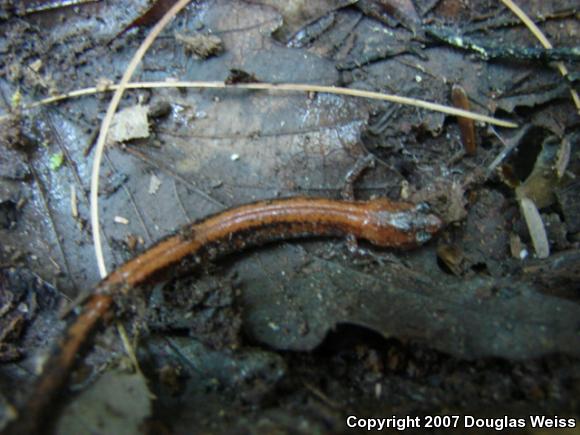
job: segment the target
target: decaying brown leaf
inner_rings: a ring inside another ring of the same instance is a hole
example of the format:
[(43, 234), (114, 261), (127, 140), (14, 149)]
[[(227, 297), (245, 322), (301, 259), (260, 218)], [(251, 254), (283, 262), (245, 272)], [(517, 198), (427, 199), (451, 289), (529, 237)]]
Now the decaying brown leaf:
[(461, 275), (463, 270), (462, 265), (464, 258), (464, 254), (460, 247), (453, 245), (449, 245), (445, 244), (441, 245), (437, 248), (437, 256), (439, 260), (443, 262), (452, 273), (457, 276)]
[(557, 159), (555, 164), (555, 168), (556, 174), (559, 179), (562, 178), (567, 168), (570, 161), (571, 146), (570, 139), (566, 138), (561, 141), (561, 145), (558, 152)]
[[(420, 273), (396, 264), (387, 265), (382, 275), (367, 274), (331, 261), (311, 258), (305, 265), (279, 252), (271, 252), (277, 265), (286, 264), (287, 279), (282, 283), (267, 280), (267, 272), (254, 270), (249, 266), (240, 268), (240, 278), (251, 284), (242, 294), (243, 302), (248, 308), (245, 323), (245, 330), (249, 336), (276, 349), (312, 350), (320, 344), (329, 331), (344, 323), (362, 325), (387, 337), (403, 337), (428, 343), (432, 347), (454, 355), (470, 359), (485, 356), (496, 356), (504, 358), (527, 358), (553, 352), (563, 352), (570, 355), (580, 355), (580, 339), (575, 328), (580, 310), (575, 303), (542, 294), (522, 283), (480, 275), (458, 280), (454, 277), (432, 279), (433, 272)], [(293, 296), (291, 304), (280, 302), (289, 291)], [(300, 312), (290, 309), (289, 306), (300, 306)], [(554, 319), (553, 310), (560, 314)], [(304, 323), (309, 326), (304, 334)]]
[(528, 229), (536, 254), (537, 258), (547, 258), (550, 254), (550, 249), (547, 236), (546, 231), (537, 207), (531, 199), (525, 197), (519, 198), (520, 209), (525, 219)]
[(552, 205), (555, 199), (554, 191), (557, 186), (559, 181), (555, 167), (561, 145), (561, 141), (554, 136), (550, 136), (543, 142), (541, 151), (538, 155), (533, 169), (531, 173), (527, 178), (516, 190), (517, 198), (528, 198), (532, 200), (539, 209)]
[(526, 258), (528, 253), (523, 244), (520, 237), (516, 234), (512, 233), (510, 236), (510, 252), (513, 258), (522, 259), (522, 260)]
[[(476, 155), (477, 146), (475, 132), (475, 124), (473, 120), (462, 117), (457, 117), (460, 130), (462, 142), (464, 146), (466, 153), (470, 155)], [(465, 91), (460, 85), (454, 85), (452, 88), (452, 100), (455, 107), (466, 110), (470, 110), (469, 100)]]
[(116, 142), (121, 142), (133, 139), (141, 138), (145, 138), (149, 136), (149, 130), (148, 115), (149, 107), (146, 105), (138, 105), (126, 108), (117, 113), (113, 120), (109, 135), (109, 140)]
[(562, 212), (567, 228), (570, 233), (580, 233), (580, 201), (577, 199), (580, 198), (580, 180), (576, 179), (558, 188), (556, 191), (557, 202), (559, 207)]
[(186, 51), (191, 54), (200, 59), (206, 59), (213, 56), (219, 55), (224, 50), (222, 39), (215, 35), (199, 33), (187, 34), (175, 32), (175, 39), (184, 45)]
[(279, 1), (281, 0), (260, 0), (259, 3), (269, 5), (278, 11), (283, 16), (283, 24), (275, 31), (274, 36), (280, 41), (285, 43), (299, 30), (304, 26), (312, 22), (333, 11), (355, 3), (357, 0), (340, 0), (336, 1), (326, 0), (317, 0), (313, 1), (299, 0)]
[(141, 433), (140, 428), (146, 419), (151, 413), (151, 398), (144, 376), (139, 373), (129, 373), (118, 370), (109, 370), (65, 408), (62, 418), (58, 422), (58, 433), (62, 435), (84, 433), (96, 431), (100, 433), (110, 433), (137, 434)]
[(408, 0), (359, 0), (356, 6), (364, 12), (368, 16), (381, 21), (391, 26), (400, 23), (409, 30), (416, 32), (420, 18), (412, 1)]

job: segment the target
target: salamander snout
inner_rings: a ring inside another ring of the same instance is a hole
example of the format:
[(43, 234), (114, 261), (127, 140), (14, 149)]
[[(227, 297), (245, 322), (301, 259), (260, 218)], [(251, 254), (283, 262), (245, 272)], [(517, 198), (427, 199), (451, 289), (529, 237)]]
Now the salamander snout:
[(388, 234), (392, 241), (396, 240), (397, 242), (390, 245), (404, 248), (416, 246), (424, 243), (431, 239), (443, 226), (443, 221), (436, 215), (430, 212), (429, 207), (425, 202), (408, 208), (394, 211), (392, 210), (378, 210), (374, 213), (376, 229), (376, 238), (375, 243), (382, 246), (389, 246), (385, 241)]

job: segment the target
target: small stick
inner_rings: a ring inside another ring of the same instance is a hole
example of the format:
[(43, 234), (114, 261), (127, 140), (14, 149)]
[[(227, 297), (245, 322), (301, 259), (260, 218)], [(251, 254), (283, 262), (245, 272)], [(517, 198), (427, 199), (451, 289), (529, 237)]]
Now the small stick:
[[(149, 82), (127, 83), (126, 89), (188, 88), (207, 89), (240, 89), (295, 92), (316, 92), (387, 101), (403, 105), (408, 105), (456, 116), (461, 116), (494, 125), (507, 128), (518, 128), (517, 124), (513, 122), (440, 104), (414, 98), (363, 90), (330, 86), (284, 83), (279, 84), (261, 83), (245, 83), (228, 85), (224, 82), (216, 81), (178, 81), (174, 82)], [(115, 84), (104, 88), (91, 87), (44, 99), (27, 105), (22, 105), (23, 110), (76, 97), (91, 95), (102, 92), (118, 90), (120, 85)]]
[[(476, 154), (477, 149), (474, 120), (463, 117), (458, 117), (458, 121), (463, 145), (467, 154), (472, 156)], [(469, 100), (465, 91), (460, 85), (453, 85), (452, 90), (452, 101), (455, 106), (462, 109), (469, 110), (470, 106)]]

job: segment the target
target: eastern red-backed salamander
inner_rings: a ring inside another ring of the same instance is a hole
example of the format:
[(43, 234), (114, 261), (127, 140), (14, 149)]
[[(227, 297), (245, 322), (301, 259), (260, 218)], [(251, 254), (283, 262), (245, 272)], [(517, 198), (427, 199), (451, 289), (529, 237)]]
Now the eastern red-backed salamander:
[(429, 213), (426, 206), (380, 199), (365, 201), (344, 201), (316, 198), (297, 197), (293, 198), (257, 202), (228, 210), (187, 225), (175, 234), (160, 241), (144, 252), (122, 265), (97, 285), (96, 289), (86, 302), (80, 315), (71, 323), (56, 350), (47, 362), (32, 397), (13, 426), (8, 428), (15, 433), (35, 433), (47, 428), (43, 424), (57, 395), (67, 382), (68, 376), (82, 347), (88, 344), (89, 338), (101, 320), (112, 314), (115, 292), (153, 282), (174, 267), (190, 264), (187, 260), (198, 262), (210, 259), (249, 247), (276, 241), (304, 237), (337, 236), (351, 236), (366, 240), (379, 247), (398, 248), (406, 249), (416, 247), (427, 241), (442, 228), (443, 222), (436, 215)]

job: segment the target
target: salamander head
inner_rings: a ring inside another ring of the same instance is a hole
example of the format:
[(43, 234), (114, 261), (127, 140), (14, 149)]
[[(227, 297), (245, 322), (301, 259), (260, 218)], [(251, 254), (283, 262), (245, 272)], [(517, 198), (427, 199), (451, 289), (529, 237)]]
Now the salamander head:
[(443, 226), (443, 221), (436, 215), (430, 212), (429, 206), (423, 202), (417, 205), (408, 204), (408, 207), (402, 207), (397, 210), (386, 210), (382, 209), (376, 210), (372, 213), (369, 223), (373, 230), (373, 235), (369, 234), (369, 240), (374, 244), (385, 247), (411, 248), (422, 244), (430, 240)]

